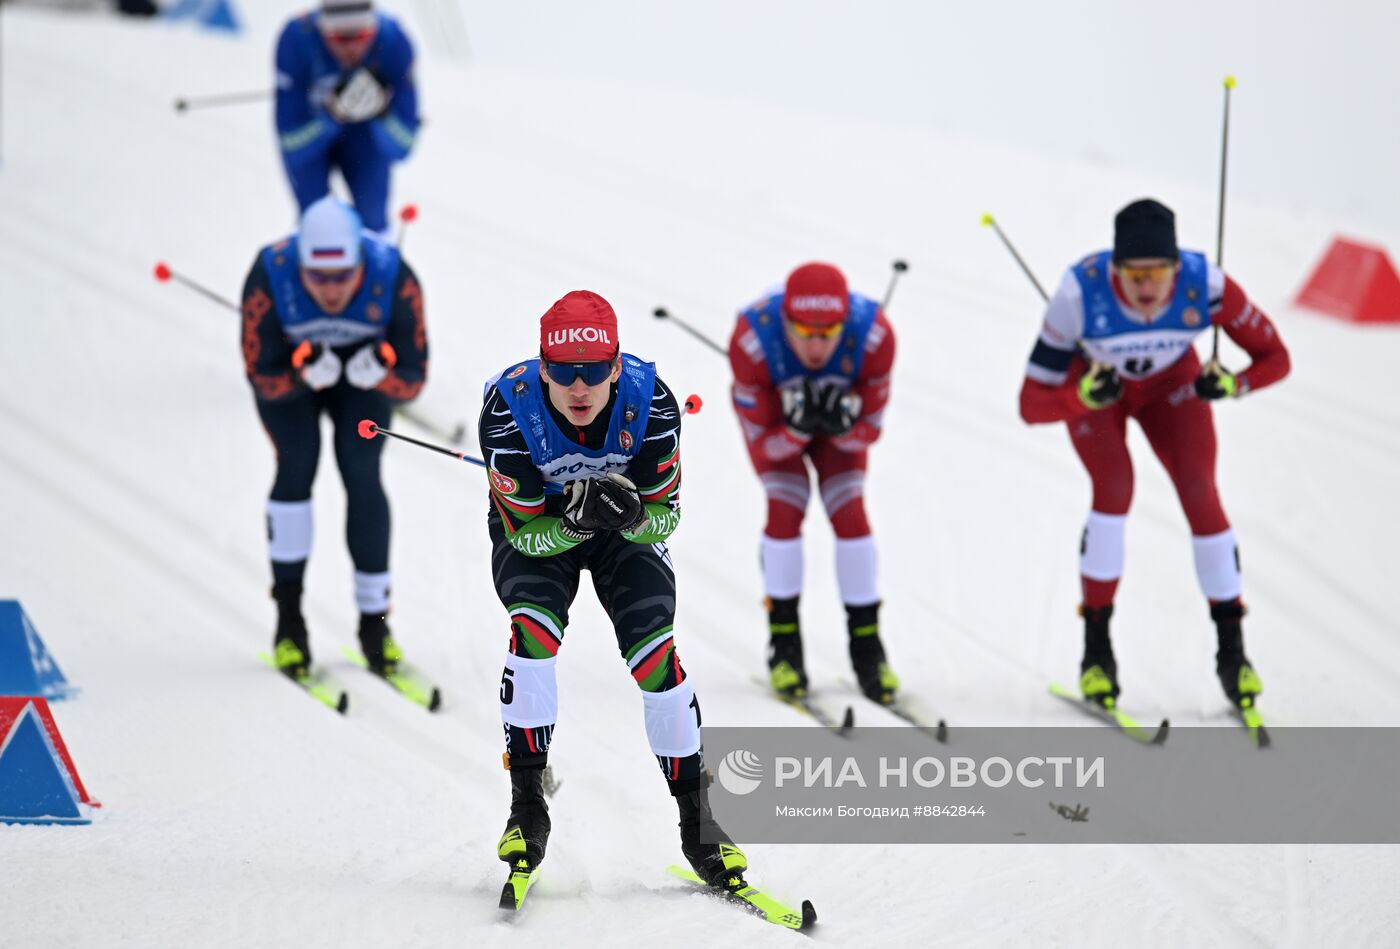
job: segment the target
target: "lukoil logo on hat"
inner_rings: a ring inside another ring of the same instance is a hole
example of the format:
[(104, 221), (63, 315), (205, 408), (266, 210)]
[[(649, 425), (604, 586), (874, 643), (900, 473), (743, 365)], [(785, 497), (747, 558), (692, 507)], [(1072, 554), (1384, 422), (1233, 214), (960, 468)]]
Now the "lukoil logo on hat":
[(618, 355), (617, 320), (612, 307), (603, 297), (591, 291), (577, 290), (568, 293), (553, 304), (540, 319), (540, 354), (546, 361), (556, 363), (577, 363), (610, 361)]
[(762, 784), (763, 772), (762, 760), (755, 754), (743, 749), (737, 749), (724, 756), (717, 769), (717, 778), (722, 787), (731, 794), (742, 796), (753, 792)]
[(833, 265), (815, 262), (801, 265), (789, 275), (785, 288), (783, 307), (785, 315), (792, 321), (806, 325), (826, 326), (846, 319), (849, 307), (849, 293), (844, 275)]
[(337, 269), (357, 266), (361, 260), (362, 225), (358, 214), (351, 208), (332, 196), (328, 195), (311, 204), (302, 215), (298, 231), (298, 255), (301, 266), (307, 268)]

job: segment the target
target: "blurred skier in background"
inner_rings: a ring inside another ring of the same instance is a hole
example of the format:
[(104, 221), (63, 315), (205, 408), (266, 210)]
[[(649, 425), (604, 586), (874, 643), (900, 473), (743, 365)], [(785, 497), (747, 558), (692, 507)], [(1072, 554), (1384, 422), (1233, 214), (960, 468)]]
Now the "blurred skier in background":
[(880, 636), (877, 549), (862, 499), (869, 447), (879, 438), (895, 352), (894, 332), (876, 300), (849, 291), (843, 273), (828, 263), (807, 263), (792, 271), (784, 288), (762, 298), (741, 312), (728, 349), (734, 378), (733, 399), (753, 463), (767, 497), (767, 520), (760, 543), (770, 636), (768, 659), (771, 685), (777, 692), (801, 696), (808, 688), (798, 612), (804, 572), (801, 529), (811, 490), (809, 469), (815, 472), (821, 496), (836, 537), (836, 575), (847, 618), (849, 656), (862, 692), (881, 704), (892, 703), (900, 682), (888, 664)]
[(413, 73), (414, 49), (396, 19), (376, 11), (370, 0), (324, 0), (319, 10), (299, 15), (284, 26), (277, 43), (275, 119), (282, 159), (300, 210), (329, 193), (331, 168), (339, 168), (365, 226), (387, 237), (390, 166), (410, 154), (420, 123)]
[(497, 855), (511, 865), (517, 905), (528, 885), (525, 880), (543, 857), (551, 825), (541, 783), (558, 711), (555, 665), (583, 569), (589, 570), (596, 595), (613, 623), (619, 649), (641, 691), (647, 739), (679, 808), (682, 850), (697, 874), (710, 885), (727, 885), (742, 878), (747, 859), (716, 825), (709, 806), (701, 740), (699, 703), (674, 643), (675, 577), (666, 542), (679, 523), (681, 409), (653, 365), (619, 350), (616, 313), (604, 298), (589, 291), (572, 291), (556, 302), (541, 318), (539, 356), (516, 363), (488, 384), (479, 424), (480, 447), (488, 468), (493, 576), (498, 596), (510, 615), (511, 633), (500, 695), (512, 789), (512, 809)]
[(361, 418), (387, 427), (393, 406), (417, 397), (426, 379), (428, 353), (422, 294), (416, 276), (395, 247), (364, 228), (354, 210), (329, 195), (312, 204), (302, 216), (297, 234), (261, 249), (247, 277), (242, 296), (242, 346), (246, 372), (261, 420), (276, 452), (277, 469), (267, 506), (268, 548), (278, 612), (273, 657), (278, 668), (297, 679), (308, 675), (312, 655), (300, 606), (305, 568), (312, 544), (312, 488), (321, 449), (320, 416), (332, 419), (335, 455), (347, 495), (346, 536), (352, 560), (360, 646), (372, 672), (391, 674), (403, 657), (387, 626), (391, 581), (389, 562), (390, 511), (379, 473), (383, 439), (366, 440), (356, 432)]
[[(1244, 653), (1242, 585), (1236, 537), (1223, 510), (1215, 482), (1216, 440), (1210, 401), (1240, 397), (1281, 380), (1291, 368), (1288, 352), (1270, 320), (1232, 279), (1199, 252), (1178, 250), (1173, 212), (1153, 199), (1131, 202), (1115, 216), (1114, 248), (1089, 255), (1069, 270), (1049, 304), (1020, 395), (1020, 413), (1027, 423), (1063, 422), (1091, 480), (1093, 498), (1080, 549), (1084, 649), (1080, 685), (1084, 698), (1112, 708), (1121, 690), (1109, 634), (1115, 593), (1124, 565), (1124, 528), (1133, 490), (1133, 468), (1126, 444), (1127, 419), (1135, 419), (1171, 478), (1190, 526), (1197, 577), (1218, 635), (1217, 674), (1228, 699), (1240, 708), (1251, 708), (1263, 684)], [(1212, 360), (1203, 369), (1191, 342), (1214, 324), (1250, 355), (1250, 367), (1233, 374)]]

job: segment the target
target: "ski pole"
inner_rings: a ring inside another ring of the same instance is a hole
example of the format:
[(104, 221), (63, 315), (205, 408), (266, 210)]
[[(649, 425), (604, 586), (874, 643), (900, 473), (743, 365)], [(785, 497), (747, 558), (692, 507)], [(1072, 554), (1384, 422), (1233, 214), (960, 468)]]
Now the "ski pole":
[(405, 240), (408, 226), (416, 220), (418, 213), (417, 206), (411, 203), (403, 206), (400, 211), (398, 216), (401, 223), (395, 244), (401, 251)]
[[(1228, 146), (1231, 92), (1237, 83), (1234, 76), (1228, 75), (1223, 79), (1224, 93), (1224, 107), (1222, 129), (1222, 140), (1219, 185), (1216, 266), (1221, 267), (1223, 263), (1223, 244)], [(1220, 328), (1217, 322), (1213, 327), (1212, 353), (1209, 365), (1219, 368), (1218, 352), (1219, 348)]]
[[(982, 225), (992, 227), (1037, 291), (1044, 302), (1049, 303), (1049, 297), (1039, 282), (990, 213), (984, 213), (982, 219)], [(1094, 359), (1090, 359), (1089, 373), (1099, 373), (1110, 365)], [(1084, 352), (1081, 345), (1079, 351)], [(1087, 359), (1088, 354), (1084, 353)]]
[[(421, 414), (409, 405), (401, 405), (396, 411), (419, 428), (438, 438), (444, 439), (453, 445), (461, 445), (465, 438), (466, 430), (464, 423), (459, 422), (449, 431)], [(400, 210), (398, 216), (400, 223), (399, 231), (395, 244), (401, 251), (410, 225), (417, 220), (418, 210), (415, 204), (409, 203), (404, 205)]]
[(410, 443), (460, 460), (479, 467), (485, 468), (486, 464), (483, 460), (464, 453), (440, 446), (380, 427), (372, 419), (362, 419), (356, 428), (361, 437), (371, 441), (377, 436), (386, 436), (402, 440)]
[[(370, 440), (378, 436), (386, 436), (402, 440), (423, 448), (452, 457), (479, 467), (488, 467), (484, 461), (476, 457), (381, 427), (371, 419), (363, 419), (358, 423), (357, 430), (361, 437)], [(703, 406), (703, 401), (698, 394), (692, 394), (686, 398), (684, 405), (686, 414), (697, 414)]]
[(160, 282), (168, 282), (173, 280), (196, 292), (215, 303), (235, 312), (239, 312), (239, 308), (234, 302), (212, 290), (200, 283), (172, 269), (164, 262), (157, 262), (154, 269), (154, 277)]
[(664, 307), (657, 307), (652, 314), (659, 319), (668, 319), (714, 351), (722, 356), (727, 356), (727, 351), (713, 340), (681, 319), (673, 315)]
[(228, 105), (243, 104), (265, 100), (272, 96), (272, 91), (265, 89), (203, 96), (177, 98), (174, 102), (174, 109), (179, 113), (183, 113), (190, 109), (217, 107)]
[(888, 310), (889, 304), (898, 281), (899, 277), (908, 270), (908, 264), (904, 260), (896, 259), (892, 264), (892, 272), (888, 286), (881, 305), (881, 310)]
[(1048, 303), (1049, 299), (1048, 295), (1026, 263), (1006, 235), (1002, 230), (992, 214), (985, 212), (981, 218), (983, 226), (991, 227), (1039, 294), (1043, 301)]

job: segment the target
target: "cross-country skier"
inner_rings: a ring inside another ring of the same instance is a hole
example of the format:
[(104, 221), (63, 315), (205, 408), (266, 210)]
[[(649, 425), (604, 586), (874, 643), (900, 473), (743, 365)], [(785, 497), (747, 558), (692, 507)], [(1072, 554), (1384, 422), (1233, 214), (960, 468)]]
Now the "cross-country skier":
[(312, 486), (320, 453), (322, 414), (331, 417), (335, 454), (347, 496), (347, 542), (355, 570), (354, 581), (361, 648), (372, 671), (391, 674), (402, 657), (385, 620), (390, 605), (389, 506), (380, 478), (381, 439), (367, 440), (357, 435), (357, 423), (366, 417), (385, 427), (394, 406), (417, 397), (426, 378), (428, 352), (421, 290), (415, 274), (393, 246), (365, 229), (353, 210), (329, 195), (312, 204), (303, 214), (297, 234), (261, 249), (247, 278), (242, 297), (242, 345), (246, 374), (253, 389), (258, 413), (276, 451), (277, 469), (267, 506), (268, 546), (278, 613), (273, 656), (278, 668), (297, 678), (306, 676), (312, 658), (300, 605), (305, 567), (312, 541)]
[(371, 0), (323, 0), (319, 9), (296, 16), (282, 30), (276, 48), (276, 126), (282, 158), (294, 196), (301, 211), (328, 193), (331, 169), (338, 167), (367, 228), (386, 234), (390, 166), (410, 154), (419, 126), (417, 95), (413, 77), (414, 50), (397, 20), (374, 10)]
[(798, 613), (804, 570), (801, 529), (810, 494), (810, 469), (815, 472), (821, 496), (836, 537), (836, 575), (847, 618), (849, 655), (861, 690), (874, 701), (892, 703), (899, 681), (888, 664), (880, 636), (877, 552), (863, 499), (868, 450), (880, 435), (895, 352), (894, 332), (877, 301), (848, 290), (844, 275), (829, 263), (807, 263), (794, 270), (781, 290), (768, 294), (741, 312), (728, 349), (734, 378), (733, 399), (752, 460), (767, 497), (767, 521), (761, 539), (761, 560), (769, 617), (769, 664), (771, 687), (784, 694), (803, 695), (808, 687)]
[(511, 633), (500, 692), (513, 804), (497, 853), (517, 873), (533, 869), (543, 857), (551, 825), (541, 785), (557, 714), (555, 664), (583, 569), (590, 571), (593, 588), (613, 624), (619, 650), (642, 694), (647, 739), (679, 808), (682, 851), (699, 876), (717, 886), (742, 877), (746, 856), (723, 835), (710, 813), (702, 757), (699, 704), (674, 643), (675, 579), (666, 542), (680, 519), (680, 408), (653, 365), (619, 350), (616, 314), (605, 299), (589, 291), (570, 291), (541, 317), (539, 357), (516, 362), (488, 384), (479, 424), (480, 447), (488, 468), (493, 578), (498, 595), (509, 614)]
[[(1135, 418), (1173, 482), (1191, 530), (1196, 573), (1218, 633), (1217, 674), (1230, 701), (1243, 709), (1252, 706), (1263, 685), (1243, 650), (1241, 621), (1245, 613), (1236, 538), (1222, 507), (1215, 482), (1216, 440), (1210, 401), (1246, 395), (1282, 379), (1289, 372), (1290, 358), (1272, 323), (1237, 284), (1199, 252), (1178, 250), (1173, 212), (1156, 201), (1143, 198), (1117, 213), (1113, 248), (1087, 256), (1069, 270), (1049, 304), (1020, 395), (1021, 416), (1028, 423), (1063, 422), (1092, 482), (1092, 506), (1082, 538), (1080, 564), (1085, 643), (1080, 684), (1084, 697), (1112, 708), (1121, 689), (1108, 631), (1116, 588), (1123, 569), (1125, 522), (1133, 491), (1133, 467), (1125, 442), (1128, 418)], [(1250, 355), (1251, 366), (1235, 374), (1210, 361), (1203, 369), (1192, 345), (1193, 338), (1215, 324)]]

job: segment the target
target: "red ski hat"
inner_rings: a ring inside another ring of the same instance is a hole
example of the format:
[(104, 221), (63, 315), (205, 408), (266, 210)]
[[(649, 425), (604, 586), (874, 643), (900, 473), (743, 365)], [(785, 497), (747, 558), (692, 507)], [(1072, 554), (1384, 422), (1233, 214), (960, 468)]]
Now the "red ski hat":
[(557, 363), (576, 363), (609, 361), (617, 357), (619, 351), (616, 314), (610, 304), (601, 296), (591, 291), (577, 290), (568, 293), (553, 304), (540, 319), (540, 352), (545, 361)]
[(849, 310), (849, 294), (845, 277), (835, 266), (824, 263), (807, 263), (795, 269), (787, 279), (783, 304), (784, 314), (793, 322), (809, 326), (822, 327), (845, 321)]

